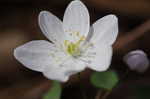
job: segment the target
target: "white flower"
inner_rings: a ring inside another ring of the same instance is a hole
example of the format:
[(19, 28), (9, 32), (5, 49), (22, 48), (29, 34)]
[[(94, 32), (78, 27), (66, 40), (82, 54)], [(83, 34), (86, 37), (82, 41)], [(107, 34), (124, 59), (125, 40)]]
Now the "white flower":
[(14, 54), (15, 58), (19, 61), (25, 66), (30, 69), (41, 72), (48, 78), (54, 80), (58, 80), (64, 82), (68, 80), (69, 76), (83, 70), (87, 67), (97, 71), (103, 71), (107, 70), (111, 62), (112, 52), (112, 45), (116, 39), (116, 38), (118, 34), (118, 22), (117, 17), (113, 15), (109, 15), (102, 18), (96, 22), (90, 27), (89, 15), (88, 11), (86, 7), (82, 2), (78, 0), (73, 0), (69, 5), (66, 10), (64, 15), (63, 22), (62, 22), (55, 16), (51, 13), (46, 11), (42, 11), (39, 15), (39, 24), (41, 29), (43, 33), (47, 38), (53, 42), (53, 43), (44, 40), (40, 40), (32, 41), (21, 46), (15, 49)]
[(123, 59), (124, 61), (128, 66), (131, 70), (134, 70), (140, 73), (142, 73), (146, 71), (148, 69), (149, 65), (149, 60), (146, 54), (146, 53), (141, 50), (134, 50), (136, 51), (132, 51), (125, 55)]

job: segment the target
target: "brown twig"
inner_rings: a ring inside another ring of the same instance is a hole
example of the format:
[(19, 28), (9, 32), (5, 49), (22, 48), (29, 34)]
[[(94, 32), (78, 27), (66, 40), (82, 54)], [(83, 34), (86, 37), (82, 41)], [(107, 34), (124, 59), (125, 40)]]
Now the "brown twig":
[(100, 90), (98, 90), (97, 95), (96, 93), (95, 99), (100, 99), (102, 95), (102, 91)]
[(101, 99), (107, 99), (107, 98), (112, 91), (107, 91), (102, 97)]
[(147, 21), (140, 25), (140, 26), (129, 32), (125, 35), (118, 38), (118, 39), (114, 45), (115, 46), (113, 46), (115, 50), (121, 49), (128, 45), (129, 43), (133, 42), (142, 36), (146, 34), (144, 33), (148, 33), (146, 32), (150, 31), (150, 20), (147, 20)]
[(106, 10), (105, 9), (118, 13), (121, 13), (127, 15), (137, 16), (148, 17), (150, 16), (149, 12), (150, 8), (150, 2), (149, 2), (146, 0), (127, 0), (123, 1), (125, 0), (120, 1), (116, 0), (84, 0), (88, 2), (87, 3), (95, 7), (100, 10), (102, 9)]
[(30, 79), (26, 79), (15, 84), (11, 86), (0, 91), (0, 95), (1, 99), (39, 99), (41, 95), (45, 92), (50, 88), (51, 82), (42, 77), (37, 77)]

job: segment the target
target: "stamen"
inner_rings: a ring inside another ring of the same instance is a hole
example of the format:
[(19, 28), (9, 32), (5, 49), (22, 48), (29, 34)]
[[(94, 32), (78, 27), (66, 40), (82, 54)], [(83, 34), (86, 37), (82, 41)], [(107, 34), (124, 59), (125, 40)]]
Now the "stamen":
[(66, 40), (64, 41), (64, 45), (66, 49), (66, 52), (71, 55), (75, 57), (79, 55), (80, 55), (81, 52), (80, 49), (81, 42), (85, 40), (85, 37), (84, 36), (80, 36), (80, 33), (78, 32), (71, 32), (72, 34), (76, 34), (72, 36), (78, 36), (79, 40), (75, 42), (70, 42), (72, 41)]

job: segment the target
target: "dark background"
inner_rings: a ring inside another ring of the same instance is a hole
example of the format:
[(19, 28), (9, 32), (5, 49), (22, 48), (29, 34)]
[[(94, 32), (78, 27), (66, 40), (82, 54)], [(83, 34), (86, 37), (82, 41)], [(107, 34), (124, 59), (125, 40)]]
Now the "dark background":
[[(51, 81), (43, 77), (41, 73), (35, 72), (28, 69), (23, 66), (13, 58), (13, 49), (20, 45), (32, 40), (42, 39), (46, 39), (42, 34), (38, 25), (38, 20), (37, 22), (38, 15), (40, 11), (45, 10), (50, 11), (62, 20), (65, 9), (71, 0), (0, 0), (0, 99), (41, 99), (43, 93), (51, 86)], [(141, 49), (145, 51), (149, 58), (150, 52), (150, 38), (149, 40), (150, 34), (150, 0), (82, 0), (89, 10), (90, 15), (91, 19), (91, 23), (95, 22), (98, 19), (108, 14), (114, 14), (118, 16), (119, 22), (119, 36), (115, 44), (113, 45), (114, 49), (114, 53), (111, 68), (115, 70), (118, 74), (122, 82), (118, 84), (118, 85), (113, 91), (108, 98), (111, 99), (134, 99), (135, 95), (135, 85), (140, 86), (150, 86), (150, 77), (149, 68), (144, 74), (139, 74), (133, 71), (130, 71), (124, 63), (123, 64), (122, 57), (128, 52), (137, 49)], [(80, 80), (74, 75), (67, 83), (63, 84), (64, 88), (62, 99), (80, 99), (80, 91), (78, 91), (78, 85), (82, 85), (86, 88), (82, 90), (88, 94), (89, 99), (93, 99), (94, 93), (96, 89), (92, 87), (89, 83), (89, 76), (92, 71), (88, 69), (82, 72), (82, 76)], [(129, 73), (126, 77), (125, 74), (128, 69)], [(145, 91), (150, 93), (150, 90)]]

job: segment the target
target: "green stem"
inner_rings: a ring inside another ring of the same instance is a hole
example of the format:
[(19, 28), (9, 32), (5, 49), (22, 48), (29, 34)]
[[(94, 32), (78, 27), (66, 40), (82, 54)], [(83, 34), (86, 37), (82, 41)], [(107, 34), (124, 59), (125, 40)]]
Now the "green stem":
[(55, 81), (54, 80), (50, 89), (49, 89), (43, 97), (43, 99), (60, 99), (61, 98), (61, 94), (62, 90), (60, 82)]

